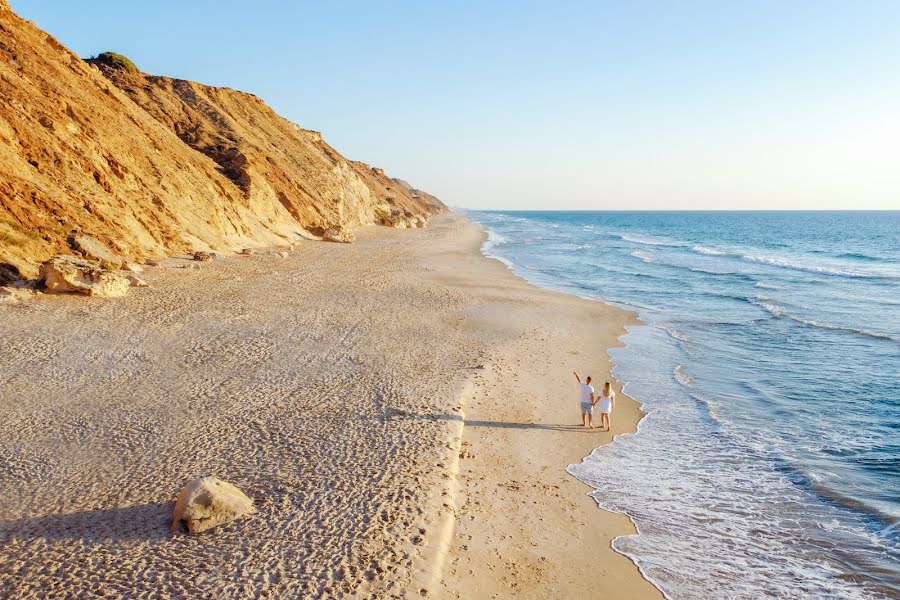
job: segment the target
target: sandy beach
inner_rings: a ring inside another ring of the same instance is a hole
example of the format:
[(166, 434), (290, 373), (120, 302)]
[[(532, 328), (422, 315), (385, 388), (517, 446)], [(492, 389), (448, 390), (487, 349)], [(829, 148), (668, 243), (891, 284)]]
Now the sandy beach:
[[(611, 538), (634, 532), (628, 518), (602, 511), (565, 469), (612, 436), (580, 427), (572, 369), (602, 382), (610, 374), (607, 353), (632, 317), (618, 308), (532, 287), (479, 251), (484, 233), (459, 214), (436, 217), (427, 229), (364, 228), (353, 245), (305, 241), (286, 257), (273, 253), (224, 257), (189, 271), (186, 259), (171, 258), (145, 273), (151, 287), (114, 300), (53, 296), (0, 307), (0, 486), (0, 596), (13, 598), (70, 597), (237, 597), (660, 598), (631, 562), (609, 549)], [(255, 500), (260, 514), (197, 536), (169, 534), (173, 499), (182, 483), (210, 473), (235, 484)], [(613, 416), (613, 434), (633, 430), (641, 414), (635, 402), (621, 395)]]

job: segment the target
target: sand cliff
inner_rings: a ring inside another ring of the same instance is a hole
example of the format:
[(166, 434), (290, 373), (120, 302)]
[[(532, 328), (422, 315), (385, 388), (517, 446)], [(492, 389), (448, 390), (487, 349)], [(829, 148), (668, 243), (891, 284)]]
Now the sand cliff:
[(254, 95), (181, 80), (146, 75), (128, 62), (108, 56), (85, 62), (51, 36), (14, 14), (5, 1), (0, 0), (0, 261), (33, 278), (40, 262), (58, 253), (72, 253), (67, 240), (77, 234), (91, 235), (117, 254), (134, 260), (192, 250), (233, 250), (248, 246), (283, 243), (292, 236), (332, 234), (346, 240), (354, 229), (369, 223), (411, 228), (424, 225), (430, 215), (447, 209), (439, 200), (360, 162), (349, 161), (323, 141), (321, 135), (285, 120)]

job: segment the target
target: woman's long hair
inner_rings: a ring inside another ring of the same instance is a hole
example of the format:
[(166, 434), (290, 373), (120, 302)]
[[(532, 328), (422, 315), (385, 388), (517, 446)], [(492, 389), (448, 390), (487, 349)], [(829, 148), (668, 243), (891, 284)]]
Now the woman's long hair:
[(611, 385), (608, 381), (604, 383), (603, 390), (603, 394), (608, 397), (612, 395), (611, 394), (612, 390)]

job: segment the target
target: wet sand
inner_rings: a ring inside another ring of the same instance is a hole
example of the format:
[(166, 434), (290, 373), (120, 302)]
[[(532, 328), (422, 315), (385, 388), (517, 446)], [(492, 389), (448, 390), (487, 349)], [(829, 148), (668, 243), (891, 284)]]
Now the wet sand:
[[(52, 296), (0, 307), (0, 490), (0, 597), (44, 597), (306, 597), (660, 597), (628, 560), (609, 549), (610, 538), (633, 531), (626, 518), (601, 511), (564, 469), (611, 436), (581, 429), (571, 370), (589, 371), (599, 382), (610, 372), (606, 354), (630, 316), (616, 308), (531, 287), (478, 251), (484, 233), (459, 215), (444, 215), (423, 230), (364, 229), (352, 245), (303, 242), (289, 255), (230, 256), (203, 265), (199, 271), (177, 268), (189, 261), (171, 258), (145, 274), (152, 287), (115, 300)], [(168, 534), (174, 495), (186, 480), (210, 474), (235, 483), (257, 502), (259, 515), (197, 536)], [(614, 433), (633, 429), (640, 414), (634, 402), (622, 397), (613, 416)]]

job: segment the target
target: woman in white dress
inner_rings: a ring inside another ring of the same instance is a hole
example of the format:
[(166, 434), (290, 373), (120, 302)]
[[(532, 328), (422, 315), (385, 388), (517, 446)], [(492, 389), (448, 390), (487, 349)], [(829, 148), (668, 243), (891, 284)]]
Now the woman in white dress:
[(600, 393), (596, 404), (600, 417), (600, 427), (602, 432), (605, 425), (605, 431), (611, 431), (610, 414), (615, 404), (616, 393), (612, 388), (610, 382), (605, 382)]

